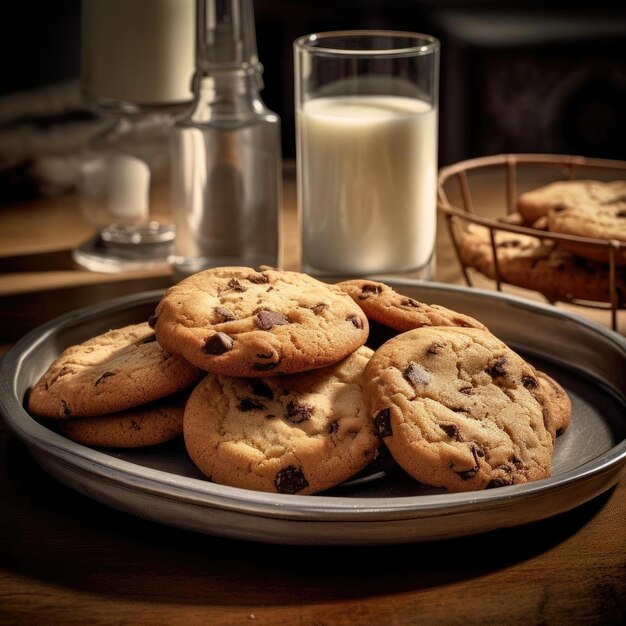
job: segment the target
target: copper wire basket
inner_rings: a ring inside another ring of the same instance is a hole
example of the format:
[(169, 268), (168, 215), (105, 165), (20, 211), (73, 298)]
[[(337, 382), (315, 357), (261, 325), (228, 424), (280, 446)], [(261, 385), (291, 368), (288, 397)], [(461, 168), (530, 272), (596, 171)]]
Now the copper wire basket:
[[(609, 290), (605, 301), (584, 300), (572, 298), (555, 298), (551, 295), (538, 292), (550, 303), (562, 302), (610, 311), (611, 328), (617, 330), (617, 313), (622, 307), (617, 285), (617, 257), (626, 250), (626, 244), (615, 240), (605, 240), (550, 232), (496, 219), (517, 213), (517, 201), (519, 193), (558, 180), (592, 179), (609, 181), (626, 178), (626, 161), (588, 158), (580, 156), (540, 154), (501, 154), (462, 161), (440, 169), (438, 177), (438, 207), (444, 217), (466, 284), (472, 288), (473, 284), (467, 265), (463, 261), (457, 236), (457, 226), (469, 223), (487, 227), (489, 232), (496, 290), (501, 291), (503, 283), (515, 284), (503, 279), (496, 250), (496, 232), (515, 233), (534, 237), (543, 242), (549, 241), (556, 245), (560, 242), (582, 244), (589, 247), (604, 248), (608, 261), (607, 265)], [(473, 178), (486, 174), (495, 175), (502, 200), (495, 208), (499, 215), (486, 216), (477, 208), (471, 182)], [(455, 206), (449, 199), (452, 183), (456, 179), (460, 206)]]

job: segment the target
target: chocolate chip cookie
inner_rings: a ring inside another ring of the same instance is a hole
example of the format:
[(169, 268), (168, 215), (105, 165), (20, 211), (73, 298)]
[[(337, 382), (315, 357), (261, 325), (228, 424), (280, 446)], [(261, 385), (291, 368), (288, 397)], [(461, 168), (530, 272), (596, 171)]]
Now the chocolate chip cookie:
[(284, 494), (313, 494), (334, 486), (352, 477), (370, 463), (375, 456), (380, 440), (365, 408), (362, 391), (363, 370), (373, 352), (364, 345), (344, 360), (332, 366), (303, 373), (279, 377), (239, 378), (210, 374), (194, 389), (187, 404), (184, 417), (184, 440), (190, 457), (200, 470), (214, 482), (237, 487)]
[(197, 366), (213, 373), (242, 377), (256, 377), (299, 372), (330, 365), (344, 358), (365, 343), (369, 329), (366, 316), (350, 297), (335, 286), (324, 283), (302, 273), (270, 270), (260, 272), (244, 267), (210, 269), (191, 276), (169, 289), (158, 304), (152, 321), (159, 343), (171, 353), (181, 355)]
[[(610, 290), (609, 273), (606, 264), (586, 260), (548, 242), (535, 237), (501, 231), (497, 231), (495, 237), (499, 272), (503, 282), (540, 292), (552, 299), (566, 301), (574, 299), (602, 302), (610, 302)], [(496, 270), (488, 228), (471, 224), (458, 237), (459, 250), (462, 262), (467, 266), (474, 268), (490, 278), (496, 279)], [(626, 302), (626, 269), (619, 268), (616, 277), (616, 285), (618, 306), (623, 306)]]
[(398, 331), (404, 331), (423, 326), (453, 326), (485, 328), (483, 324), (471, 317), (435, 304), (429, 305), (398, 293), (392, 287), (380, 282), (361, 279), (354, 279), (337, 283), (338, 287), (348, 294), (362, 309), (368, 318)]
[(172, 356), (157, 343), (153, 330), (145, 322), (112, 330), (66, 349), (48, 368), (30, 392), (27, 403), (28, 411), (37, 416), (64, 419), (113, 413), (153, 401), (184, 390), (202, 377), (205, 373), (178, 356)]
[(119, 448), (133, 448), (157, 445), (170, 441), (182, 435), (184, 409), (188, 393), (180, 394), (132, 409), (111, 414), (62, 420), (58, 421), (58, 430), (70, 439), (88, 446)]
[[(518, 209), (528, 223), (534, 226), (540, 226), (550, 232), (614, 242), (618, 245), (615, 256), (616, 262), (621, 265), (626, 265), (626, 181), (622, 180), (607, 182), (592, 180), (568, 180), (555, 182), (521, 194), (518, 199)], [(592, 261), (608, 262), (610, 253), (608, 246), (564, 240), (558, 243), (568, 251)]]
[(582, 180), (565, 180), (553, 182), (520, 194), (518, 198), (518, 210), (528, 224), (532, 224), (556, 208), (577, 205), (596, 207), (608, 206), (624, 201), (626, 197), (626, 181), (616, 181), (606, 182), (588, 179)]
[(369, 413), (381, 437), (394, 458), (410, 475), (424, 484), (445, 488), (451, 492), (466, 491), (523, 483), (549, 477), (551, 473), (554, 426), (534, 368), (497, 338), (482, 329), (450, 327), (424, 327), (402, 333), (379, 348), (367, 365), (364, 376), (364, 396)]

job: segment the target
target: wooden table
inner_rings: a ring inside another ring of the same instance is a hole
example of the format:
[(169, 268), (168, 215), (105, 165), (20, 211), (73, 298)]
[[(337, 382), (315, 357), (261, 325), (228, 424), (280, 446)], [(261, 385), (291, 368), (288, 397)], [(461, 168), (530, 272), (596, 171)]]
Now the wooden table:
[[(99, 504), (55, 482), (34, 463), (21, 443), (0, 427), (0, 624), (179, 624), (358, 625), (469, 624), (491, 625), (574, 624), (623, 624), (626, 620), (626, 480), (596, 499), (562, 515), (526, 526), (443, 542), (381, 547), (293, 547), (259, 544), (199, 535), (141, 520)], [(69, 251), (88, 237), (90, 229), (81, 221), (76, 198), (63, 197), (0, 207), (0, 343), (5, 350), (27, 330), (63, 312), (123, 294), (164, 287), (172, 282), (167, 270), (119, 275), (94, 274), (74, 267)], [(288, 168), (285, 178), (285, 253), (287, 270), (299, 268), (293, 172)], [(461, 284), (461, 275), (443, 226), (439, 232), (437, 280)]]

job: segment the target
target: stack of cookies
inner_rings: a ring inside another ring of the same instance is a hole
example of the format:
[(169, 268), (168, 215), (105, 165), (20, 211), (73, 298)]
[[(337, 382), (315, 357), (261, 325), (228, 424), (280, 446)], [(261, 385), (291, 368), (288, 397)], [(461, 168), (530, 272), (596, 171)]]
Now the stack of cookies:
[[(555, 437), (567, 428), (572, 418), (569, 398), (558, 382), (539, 372), (473, 318), (436, 305), (428, 305), (402, 295), (383, 283), (355, 279), (331, 286), (298, 272), (233, 267), (212, 269), (193, 275), (168, 289), (148, 322), (110, 331), (63, 352), (32, 389), (27, 402), (30, 413), (56, 422), (66, 436), (88, 445), (108, 447), (155, 445), (183, 435), (186, 450), (193, 463), (213, 482), (242, 488), (286, 494), (316, 494), (346, 481), (366, 468), (384, 446), (399, 466), (421, 483), (459, 492), (528, 482), (550, 476)], [(385, 341), (374, 340), (373, 326), (386, 328)]]
[[(499, 274), (501, 280), (510, 284), (538, 291), (555, 300), (582, 300), (602, 302), (611, 302), (611, 290), (609, 264), (610, 258), (609, 242), (614, 249), (614, 256), (617, 269), (615, 278), (616, 306), (622, 309), (626, 304), (626, 181), (565, 180), (555, 182), (521, 194), (518, 199), (518, 213), (507, 217), (508, 221), (538, 230), (537, 237), (496, 230), (494, 235), (497, 258), (497, 272), (488, 228), (472, 224), (459, 236), (459, 250), (462, 262), (493, 279)], [(551, 234), (572, 236), (570, 239), (550, 240)], [(589, 243), (590, 238), (599, 243)]]

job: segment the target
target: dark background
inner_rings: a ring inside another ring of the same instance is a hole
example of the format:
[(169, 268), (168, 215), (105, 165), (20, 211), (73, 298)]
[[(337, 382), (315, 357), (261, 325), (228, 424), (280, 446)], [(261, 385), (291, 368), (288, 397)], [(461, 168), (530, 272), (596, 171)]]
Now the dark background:
[[(259, 56), (265, 67), (263, 99), (283, 120), (283, 155), (288, 158), (295, 156), (292, 45), (294, 38), (315, 31), (357, 28), (380, 28), (426, 32), (439, 37), (442, 43), (440, 91), (440, 166), (471, 157), (504, 152), (534, 152), (567, 154), (622, 159), (626, 156), (626, 4), (603, 0), (571, 1), (371, 0), (292, 2), (285, 0), (255, 0), (255, 8)], [(24, 124), (18, 111), (2, 116), (2, 97), (80, 78), (80, 0), (19, 0), (0, 3), (0, 134), (17, 121)], [(82, 109), (27, 120), (43, 128), (91, 114)]]

